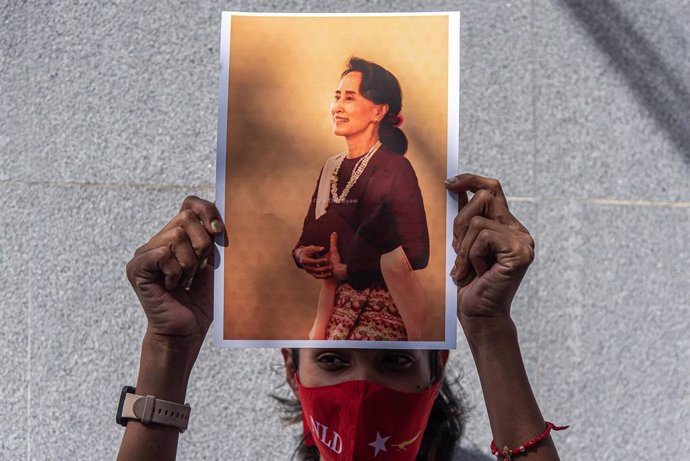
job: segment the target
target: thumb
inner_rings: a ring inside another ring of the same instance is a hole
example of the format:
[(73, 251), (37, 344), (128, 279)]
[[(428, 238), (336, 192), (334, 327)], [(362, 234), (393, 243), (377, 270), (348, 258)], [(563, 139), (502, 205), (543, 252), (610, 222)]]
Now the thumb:
[(338, 253), (337, 242), (337, 233), (333, 232), (330, 237), (330, 252), (332, 256), (332, 257), (336, 262), (340, 262), (339, 251)]

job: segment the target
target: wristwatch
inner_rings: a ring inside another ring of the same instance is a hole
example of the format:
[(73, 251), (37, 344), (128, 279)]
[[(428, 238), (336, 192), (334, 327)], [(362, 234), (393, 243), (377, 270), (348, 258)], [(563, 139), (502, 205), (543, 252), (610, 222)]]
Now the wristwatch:
[(124, 386), (121, 393), (116, 418), (116, 422), (122, 426), (126, 426), (129, 419), (137, 420), (145, 424), (158, 424), (177, 428), (181, 434), (187, 429), (190, 414), (191, 410), (191, 406), (187, 403), (183, 405), (176, 403), (156, 398), (150, 395), (145, 396), (137, 395), (135, 387), (129, 386)]

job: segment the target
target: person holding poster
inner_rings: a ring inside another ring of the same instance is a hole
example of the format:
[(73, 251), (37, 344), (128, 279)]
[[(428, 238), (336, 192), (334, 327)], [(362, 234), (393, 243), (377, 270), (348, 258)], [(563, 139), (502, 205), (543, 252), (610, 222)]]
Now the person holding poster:
[[(448, 391), (445, 375), (446, 351), (380, 349), (376, 350), (330, 348), (326, 349), (282, 349), (286, 378), (297, 400), (293, 408), (300, 414), (304, 433), (298, 459), (333, 461), (451, 461), (462, 430), (462, 408)], [(457, 255), (451, 276), (458, 288), (457, 315), (476, 366), (493, 436), (490, 451), (504, 461), (526, 458), (533, 461), (557, 461), (559, 457), (549, 432), (564, 429), (544, 420), (527, 377), (519, 345), (516, 326), (511, 317), (511, 303), (534, 257), (534, 242), (528, 231), (510, 212), (499, 181), (463, 173), (446, 181), (446, 188), (459, 196), (460, 211), (454, 221), (452, 246)], [(190, 407), (184, 404), (188, 380), (213, 318), (213, 267), (207, 262), (213, 251), (212, 239), (226, 234), (221, 216), (213, 203), (191, 196), (184, 201), (180, 212), (159, 232), (137, 250), (127, 266), (127, 274), (149, 322), (142, 342), (140, 365), (136, 388), (125, 387), (121, 396), (117, 420), (126, 427), (117, 460), (175, 460), (179, 433), (188, 427)], [(270, 453), (260, 459), (276, 459)], [(475, 193), (469, 201), (467, 192)]]
[(393, 74), (378, 64), (353, 56), (342, 74), (331, 108), (334, 135), (345, 137), (347, 150), (328, 159), (322, 169), (304, 223), (301, 236), (293, 251), (293, 257), (297, 266), (322, 282), (316, 317), (308, 339), (399, 341), (420, 341), (428, 311), (428, 304), (414, 271), (426, 268), (429, 260), (429, 234), (422, 195), (413, 167), (404, 156), (408, 145), (406, 137), (400, 128), (402, 121), (402, 92), (399, 82)]

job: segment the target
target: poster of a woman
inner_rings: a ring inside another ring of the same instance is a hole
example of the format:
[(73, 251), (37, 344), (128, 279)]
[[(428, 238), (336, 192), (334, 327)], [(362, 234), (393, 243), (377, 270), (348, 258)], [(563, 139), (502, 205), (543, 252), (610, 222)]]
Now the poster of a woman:
[(308, 338), (401, 341), (421, 339), (421, 330), (429, 310), (423, 291), (413, 271), (426, 268), (429, 257), (429, 237), (422, 195), (412, 166), (404, 157), (408, 147), (408, 141), (402, 130), (402, 92), (398, 81), (392, 73), (375, 63), (353, 56), (342, 75), (330, 107), (334, 134), (346, 138), (347, 151), (329, 158), (322, 169), (304, 224), (302, 234), (293, 253), (297, 265), (322, 283), (316, 318)]
[(454, 256), (446, 256), (448, 230), (457, 207), (445, 191), (442, 180), (457, 173), (457, 94), (458, 16), (454, 13), (379, 15), (322, 15), (295, 16), (232, 14), (223, 16), (216, 200), (228, 226), (228, 247), (219, 247), (214, 286), (215, 343), (220, 346), (295, 347), (352, 347), (447, 348), (455, 346), (455, 287), (446, 282)]

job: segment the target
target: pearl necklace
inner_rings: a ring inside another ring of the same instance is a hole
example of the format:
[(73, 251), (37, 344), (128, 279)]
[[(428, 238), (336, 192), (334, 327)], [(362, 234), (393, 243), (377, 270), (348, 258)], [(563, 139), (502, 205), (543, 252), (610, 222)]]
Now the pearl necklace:
[(346, 156), (346, 153), (341, 154), (337, 165), (330, 178), (331, 186), (331, 198), (333, 202), (339, 204), (345, 201), (351, 189), (356, 183), (359, 178), (364, 171), (368, 163), (371, 158), (381, 145), (381, 141), (377, 141), (369, 150), (366, 154), (362, 156), (355, 166), (352, 174), (341, 194), (338, 194), (337, 188), (338, 174), (343, 161)]

